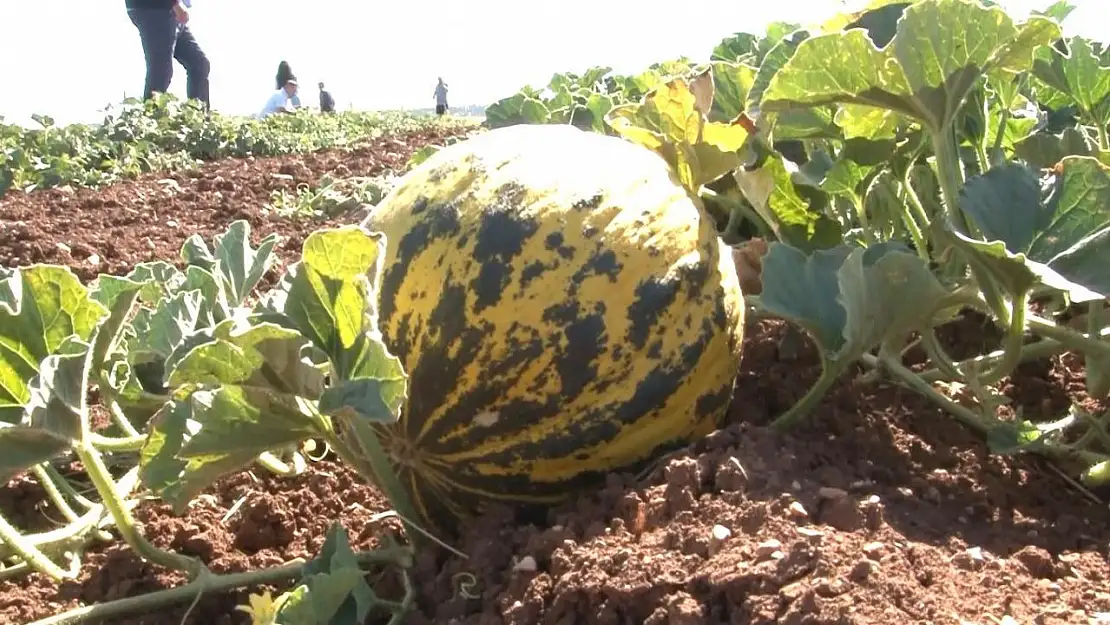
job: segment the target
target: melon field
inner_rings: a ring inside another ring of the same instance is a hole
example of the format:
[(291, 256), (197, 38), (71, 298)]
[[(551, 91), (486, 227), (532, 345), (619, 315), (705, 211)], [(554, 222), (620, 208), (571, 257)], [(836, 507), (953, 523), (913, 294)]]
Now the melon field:
[(885, 624), (1110, 624), (1110, 50), (1066, 31), (1066, 2), (1024, 17), (977, 0), (872, 1), (867, 10), (809, 26), (781, 23), (707, 44), (705, 58), (664, 60), (633, 76), (584, 67), (493, 102), (483, 122), (386, 112), (300, 113), (258, 121), (204, 113), (171, 97), (123, 103), (99, 124), (0, 128), (0, 624), (504, 625)]

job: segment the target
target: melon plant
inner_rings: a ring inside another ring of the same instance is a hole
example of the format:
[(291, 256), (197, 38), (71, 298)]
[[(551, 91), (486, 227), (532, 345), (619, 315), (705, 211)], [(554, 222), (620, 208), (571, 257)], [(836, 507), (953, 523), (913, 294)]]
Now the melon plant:
[(715, 224), (661, 155), (624, 139), (583, 131), (569, 125), (520, 125), (496, 129), (441, 150), (400, 179), (362, 226), (385, 235), (387, 243), (378, 297), (380, 330), (387, 348), (400, 359), (412, 390), (397, 422), (376, 425), (384, 447), (417, 512), (426, 519), (441, 520), (480, 511), (491, 501), (521, 505), (554, 503), (614, 470), (631, 467), (674, 445), (685, 444), (714, 430), (728, 409), (741, 351), (744, 315), (743, 298), (731, 255), (722, 252)]

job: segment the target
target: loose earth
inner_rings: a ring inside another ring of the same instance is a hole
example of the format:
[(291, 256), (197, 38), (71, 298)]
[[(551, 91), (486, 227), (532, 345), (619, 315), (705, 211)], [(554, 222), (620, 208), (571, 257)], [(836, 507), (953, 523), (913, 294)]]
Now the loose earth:
[[(1007, 458), (990, 455), (982, 442), (914, 393), (886, 384), (865, 384), (848, 376), (821, 402), (812, 419), (787, 436), (774, 433), (765, 425), (806, 393), (821, 368), (811, 344), (780, 321), (752, 319), (729, 424), (697, 445), (665, 459), (647, 475), (610, 475), (603, 489), (551, 513), (545, 523), (521, 524), (507, 512), (493, 512), (472, 524), (454, 546), (469, 557), (426, 551), (417, 561), (418, 608), (405, 623), (601, 625), (960, 623), (994, 624), (1008, 614), (1022, 624), (1054, 625), (1095, 623), (1110, 610), (1110, 515), (1104, 493), (1082, 493), (1051, 466), (1031, 457)], [(353, 152), (323, 152), (305, 156), (221, 161), (187, 172), (153, 175), (96, 191), (61, 189), (10, 195), (0, 200), (0, 261), (6, 266), (46, 263), (67, 264), (85, 281), (102, 272), (122, 275), (136, 263), (157, 259), (176, 262), (181, 245), (194, 231), (209, 239), (237, 218), (250, 221), (254, 243), (272, 231), (283, 235), (279, 268), (297, 256), (305, 236), (321, 226), (360, 221), (356, 214), (329, 220), (279, 217), (263, 209), (272, 191), (314, 184), (323, 176), (371, 176), (402, 168), (413, 151), (441, 136), (417, 134), (384, 139)], [(244, 571), (314, 556), (333, 520), (343, 523), (356, 549), (369, 549), (398, 527), (393, 521), (371, 522), (389, 503), (344, 465), (324, 459), (300, 477), (281, 479), (260, 471), (234, 475), (203, 495), (179, 518), (163, 504), (141, 504), (136, 513), (155, 545), (202, 558), (216, 574)], [(183, 583), (183, 577), (145, 564), (120, 542), (88, 551), (79, 580), (58, 585), (36, 574), (0, 581), (0, 623), (25, 624), (84, 604), (134, 596)], [(1038, 415), (1061, 411), (1074, 399), (1103, 410), (1084, 396), (1082, 360), (1065, 356), (1025, 364), (1003, 387), (1014, 408)], [(233, 610), (255, 588), (203, 599), (114, 624), (170, 625), (249, 623), (247, 615)], [(0, 490), (0, 510), (24, 531), (51, 529), (58, 517), (32, 479), (18, 476)], [(997, 330), (969, 315), (946, 328), (945, 338), (952, 353), (973, 353), (997, 342)], [(384, 595), (396, 590), (396, 581), (387, 575), (369, 577)]]

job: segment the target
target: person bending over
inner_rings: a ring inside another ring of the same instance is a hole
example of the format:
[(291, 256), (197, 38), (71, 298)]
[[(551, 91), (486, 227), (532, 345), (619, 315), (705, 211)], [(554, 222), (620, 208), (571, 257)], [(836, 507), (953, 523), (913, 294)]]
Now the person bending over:
[(291, 79), (286, 82), (284, 86), (273, 94), (266, 103), (260, 115), (262, 119), (276, 113), (285, 113), (292, 112), (300, 106), (297, 97), (298, 86), (296, 81)]
[(210, 63), (188, 26), (189, 14), (189, 0), (125, 0), (127, 14), (139, 33), (146, 64), (144, 99), (150, 99), (154, 93), (166, 93), (170, 87), (175, 59), (185, 68), (187, 76), (187, 98), (201, 102), (206, 110), (210, 108), (209, 79)]

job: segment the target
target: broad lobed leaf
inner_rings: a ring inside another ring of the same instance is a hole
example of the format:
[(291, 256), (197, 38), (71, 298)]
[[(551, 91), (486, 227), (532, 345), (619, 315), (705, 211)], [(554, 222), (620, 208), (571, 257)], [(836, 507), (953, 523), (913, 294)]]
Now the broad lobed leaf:
[(770, 82), (759, 103), (762, 111), (784, 111), (833, 103), (858, 104), (885, 109), (920, 120), (935, 132), (947, 127), (967, 93), (984, 73), (1006, 73), (1030, 69), (1035, 49), (1060, 37), (1059, 25), (1047, 18), (1033, 17), (1018, 26), (1000, 7), (986, 7), (973, 0), (924, 0), (905, 7), (892, 40), (881, 48), (863, 28), (818, 35), (805, 40)]

